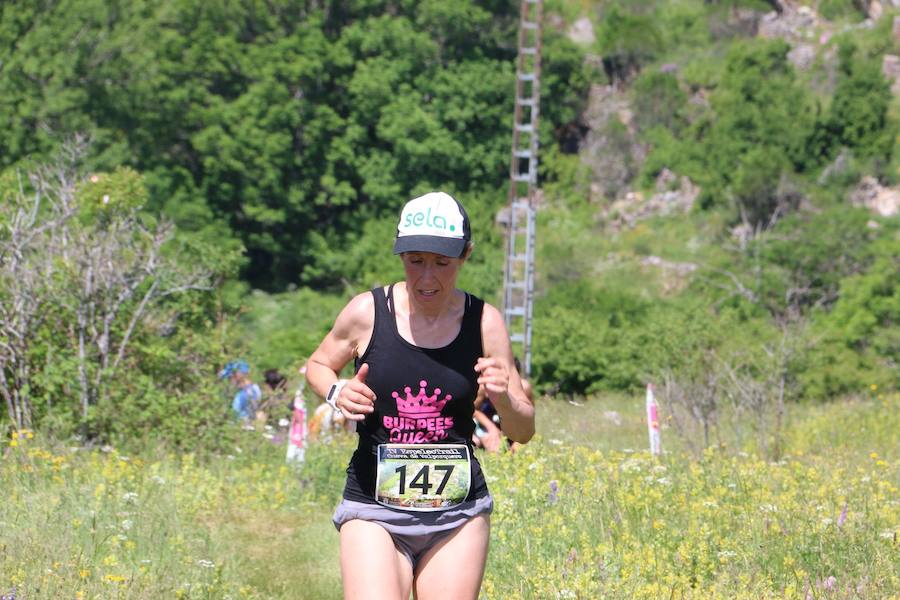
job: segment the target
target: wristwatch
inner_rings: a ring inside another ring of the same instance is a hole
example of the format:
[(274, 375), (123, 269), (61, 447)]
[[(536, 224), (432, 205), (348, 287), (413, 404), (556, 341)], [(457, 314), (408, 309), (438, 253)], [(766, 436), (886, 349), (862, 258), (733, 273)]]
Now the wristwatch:
[(336, 400), (341, 390), (348, 381), (345, 379), (340, 379), (331, 385), (331, 386), (325, 398), (325, 402), (335, 410), (339, 410), (336, 404)]

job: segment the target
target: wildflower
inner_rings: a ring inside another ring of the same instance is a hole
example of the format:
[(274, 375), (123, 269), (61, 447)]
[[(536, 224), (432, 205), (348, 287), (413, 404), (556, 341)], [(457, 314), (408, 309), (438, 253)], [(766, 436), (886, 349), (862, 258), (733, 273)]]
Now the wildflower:
[(550, 493), (548, 496), (548, 502), (551, 504), (556, 504), (558, 501), (558, 485), (556, 480), (552, 480), (549, 485), (550, 489)]
[(845, 502), (841, 513), (838, 519), (836, 524), (839, 529), (843, 526), (847, 518), (848, 504)]
[(133, 525), (133, 521), (129, 519), (126, 519), (122, 521), (121, 526), (126, 531), (131, 529)]
[(210, 560), (205, 559), (201, 559), (197, 561), (198, 566), (205, 568), (214, 568), (215, 566), (214, 562)]
[(122, 583), (126, 581), (126, 577), (119, 575), (107, 574), (104, 578), (105, 581), (112, 583)]
[(879, 533), (879, 537), (883, 539), (892, 539), (896, 536), (896, 532), (892, 530), (886, 530)]
[(878, 385), (873, 383), (870, 386), (871, 391), (875, 392), (878, 388)]
[(81, 579), (85, 579), (90, 576), (90, 571), (86, 569), (81, 569), (79, 572), (79, 576)]
[(724, 550), (717, 553), (718, 560), (722, 563), (726, 563), (730, 559), (736, 556), (738, 554), (734, 551), (728, 550)]
[(136, 492), (127, 492), (122, 496), (122, 500), (129, 503), (133, 503), (136, 502), (139, 496)]

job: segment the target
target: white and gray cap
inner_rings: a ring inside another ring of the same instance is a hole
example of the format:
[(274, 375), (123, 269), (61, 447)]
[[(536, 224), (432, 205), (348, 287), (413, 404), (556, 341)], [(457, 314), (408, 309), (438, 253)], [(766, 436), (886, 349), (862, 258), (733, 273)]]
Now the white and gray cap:
[(459, 202), (445, 192), (431, 192), (408, 201), (401, 212), (394, 249), (394, 255), (406, 252), (430, 252), (456, 258), (463, 256), (471, 238), (470, 224), (466, 211)]

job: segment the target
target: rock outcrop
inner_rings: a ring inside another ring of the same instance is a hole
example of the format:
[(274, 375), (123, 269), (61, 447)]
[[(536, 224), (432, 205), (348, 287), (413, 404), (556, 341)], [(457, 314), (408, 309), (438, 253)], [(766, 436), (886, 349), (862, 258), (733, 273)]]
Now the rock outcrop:
[(900, 213), (900, 189), (881, 186), (875, 177), (865, 176), (857, 187), (850, 195), (850, 202), (855, 206), (861, 206), (882, 217), (891, 217)]

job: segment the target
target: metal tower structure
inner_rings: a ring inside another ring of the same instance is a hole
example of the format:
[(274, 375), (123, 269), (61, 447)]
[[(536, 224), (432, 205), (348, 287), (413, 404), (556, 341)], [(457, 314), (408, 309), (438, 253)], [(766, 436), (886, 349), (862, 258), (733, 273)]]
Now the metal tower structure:
[(521, 352), (524, 375), (529, 377), (531, 370), (532, 311), (534, 280), (535, 236), (535, 193), (537, 189), (538, 155), (538, 123), (540, 103), (541, 43), (543, 0), (522, 0), (518, 40), (518, 55), (515, 94), (515, 104), (511, 156), (506, 257), (504, 273), (504, 295), (503, 312), (506, 325), (516, 354)]

